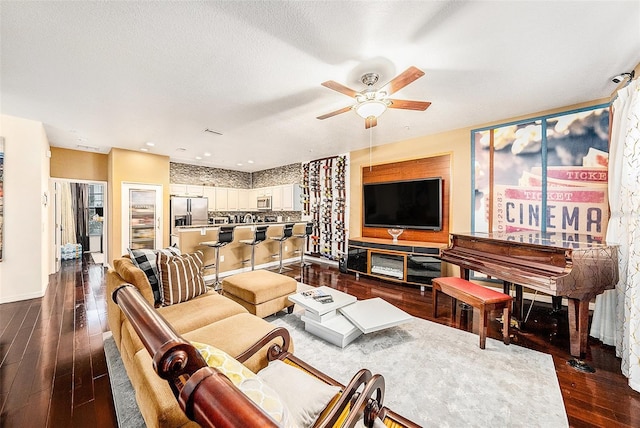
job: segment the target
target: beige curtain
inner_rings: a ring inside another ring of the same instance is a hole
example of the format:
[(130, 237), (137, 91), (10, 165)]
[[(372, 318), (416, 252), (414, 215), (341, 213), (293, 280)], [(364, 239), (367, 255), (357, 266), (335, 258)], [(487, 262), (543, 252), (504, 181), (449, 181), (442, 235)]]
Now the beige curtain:
[(76, 236), (75, 213), (73, 209), (73, 200), (71, 190), (71, 183), (67, 182), (61, 182), (60, 190), (61, 192), (61, 212), (62, 234), (61, 244), (64, 245), (68, 243), (76, 244)]

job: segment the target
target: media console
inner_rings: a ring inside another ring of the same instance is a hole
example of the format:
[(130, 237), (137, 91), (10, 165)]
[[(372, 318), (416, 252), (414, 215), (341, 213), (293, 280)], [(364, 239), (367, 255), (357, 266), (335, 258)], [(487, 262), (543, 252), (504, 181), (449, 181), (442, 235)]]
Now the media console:
[(440, 249), (446, 248), (446, 244), (415, 241), (399, 241), (395, 243), (390, 239), (362, 237), (349, 239), (348, 244), (347, 270), (357, 274), (363, 274), (387, 280), (423, 286), (430, 285), (432, 279), (441, 276), (441, 262), (439, 258)]

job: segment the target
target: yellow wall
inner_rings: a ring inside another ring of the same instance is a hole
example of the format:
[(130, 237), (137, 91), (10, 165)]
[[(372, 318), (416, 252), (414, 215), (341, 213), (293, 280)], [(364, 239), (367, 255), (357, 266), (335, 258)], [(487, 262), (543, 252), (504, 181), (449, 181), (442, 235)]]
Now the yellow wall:
[(113, 259), (121, 256), (122, 239), (122, 195), (121, 191), (122, 183), (156, 184), (163, 186), (163, 226), (162, 224), (164, 246), (169, 245), (169, 157), (133, 151), (113, 148), (108, 156), (108, 203), (111, 210), (108, 220), (108, 250), (107, 259), (111, 265)]
[[(447, 153), (452, 153), (452, 171), (449, 231), (458, 233), (470, 231), (471, 223), (471, 162), (470, 133), (472, 129), (480, 128), (535, 117), (601, 104), (609, 102), (609, 98), (593, 101), (513, 118), (507, 118), (488, 123), (398, 142), (373, 147), (370, 162), (374, 165), (440, 155)], [(360, 236), (362, 220), (362, 175), (361, 168), (369, 166), (369, 148), (350, 153), (350, 198), (349, 231), (352, 237)]]
[(51, 177), (70, 179), (94, 181), (107, 181), (108, 177), (108, 155), (104, 154), (82, 151), (51, 147), (50, 172)]

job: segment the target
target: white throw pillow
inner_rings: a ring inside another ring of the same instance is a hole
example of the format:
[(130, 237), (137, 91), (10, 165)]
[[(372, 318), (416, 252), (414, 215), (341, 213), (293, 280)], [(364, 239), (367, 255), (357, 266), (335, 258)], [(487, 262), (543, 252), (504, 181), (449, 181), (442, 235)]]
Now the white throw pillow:
[(239, 362), (225, 352), (210, 345), (197, 342), (191, 342), (194, 347), (198, 350), (210, 367), (214, 367), (220, 371), (231, 380), (232, 383), (275, 420), (280, 426), (287, 427), (296, 426), (289, 423), (288, 411), (284, 402), (273, 389), (264, 381)]
[(329, 385), (295, 367), (278, 360), (274, 360), (267, 367), (258, 372), (258, 376), (278, 394), (289, 411), (289, 416), (293, 426), (300, 427), (310, 427), (336, 394), (340, 392), (339, 387)]

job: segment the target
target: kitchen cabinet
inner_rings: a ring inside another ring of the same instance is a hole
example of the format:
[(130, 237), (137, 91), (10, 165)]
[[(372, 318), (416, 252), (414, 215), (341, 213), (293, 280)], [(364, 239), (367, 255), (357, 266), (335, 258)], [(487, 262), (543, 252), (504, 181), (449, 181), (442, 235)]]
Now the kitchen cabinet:
[(229, 188), (228, 191), (227, 196), (228, 200), (227, 204), (229, 212), (230, 211), (238, 211), (239, 205), (239, 189), (233, 189)]
[(271, 187), (263, 187), (261, 188), (257, 188), (257, 196), (272, 196), (273, 194), (273, 188)]
[(301, 194), (301, 190), (299, 184), (291, 184), (282, 186), (282, 203), (283, 211), (302, 211), (302, 206), (300, 198)]
[(204, 196), (204, 186), (200, 185), (191, 185), (175, 183), (176, 184), (170, 184), (170, 195), (180, 196), (199, 197)]
[(186, 192), (187, 192), (186, 196), (195, 197), (202, 197), (203, 195), (204, 186), (200, 185), (187, 185), (186, 188)]
[(258, 210), (257, 203), (258, 193), (258, 189), (250, 189), (248, 192), (249, 203), (248, 210), (251, 211), (256, 211)]
[(216, 190), (216, 211), (227, 211), (228, 209), (228, 190), (227, 188), (223, 188), (217, 187)]
[(283, 211), (283, 186), (275, 186), (273, 187), (272, 188), (272, 211)]
[(216, 202), (217, 196), (216, 187), (210, 186), (204, 186), (203, 191), (203, 196), (207, 198), (208, 198), (208, 210), (211, 211), (215, 211), (217, 208)]
[(288, 185), (275, 186), (273, 187), (272, 204), (272, 211), (302, 211), (302, 204), (300, 200), (301, 191), (299, 184), (286, 184)]
[(248, 211), (250, 210), (250, 206), (249, 189), (238, 189), (238, 209), (241, 211)]
[(185, 184), (170, 184), (170, 195), (176, 195), (183, 196), (187, 194), (187, 185)]

